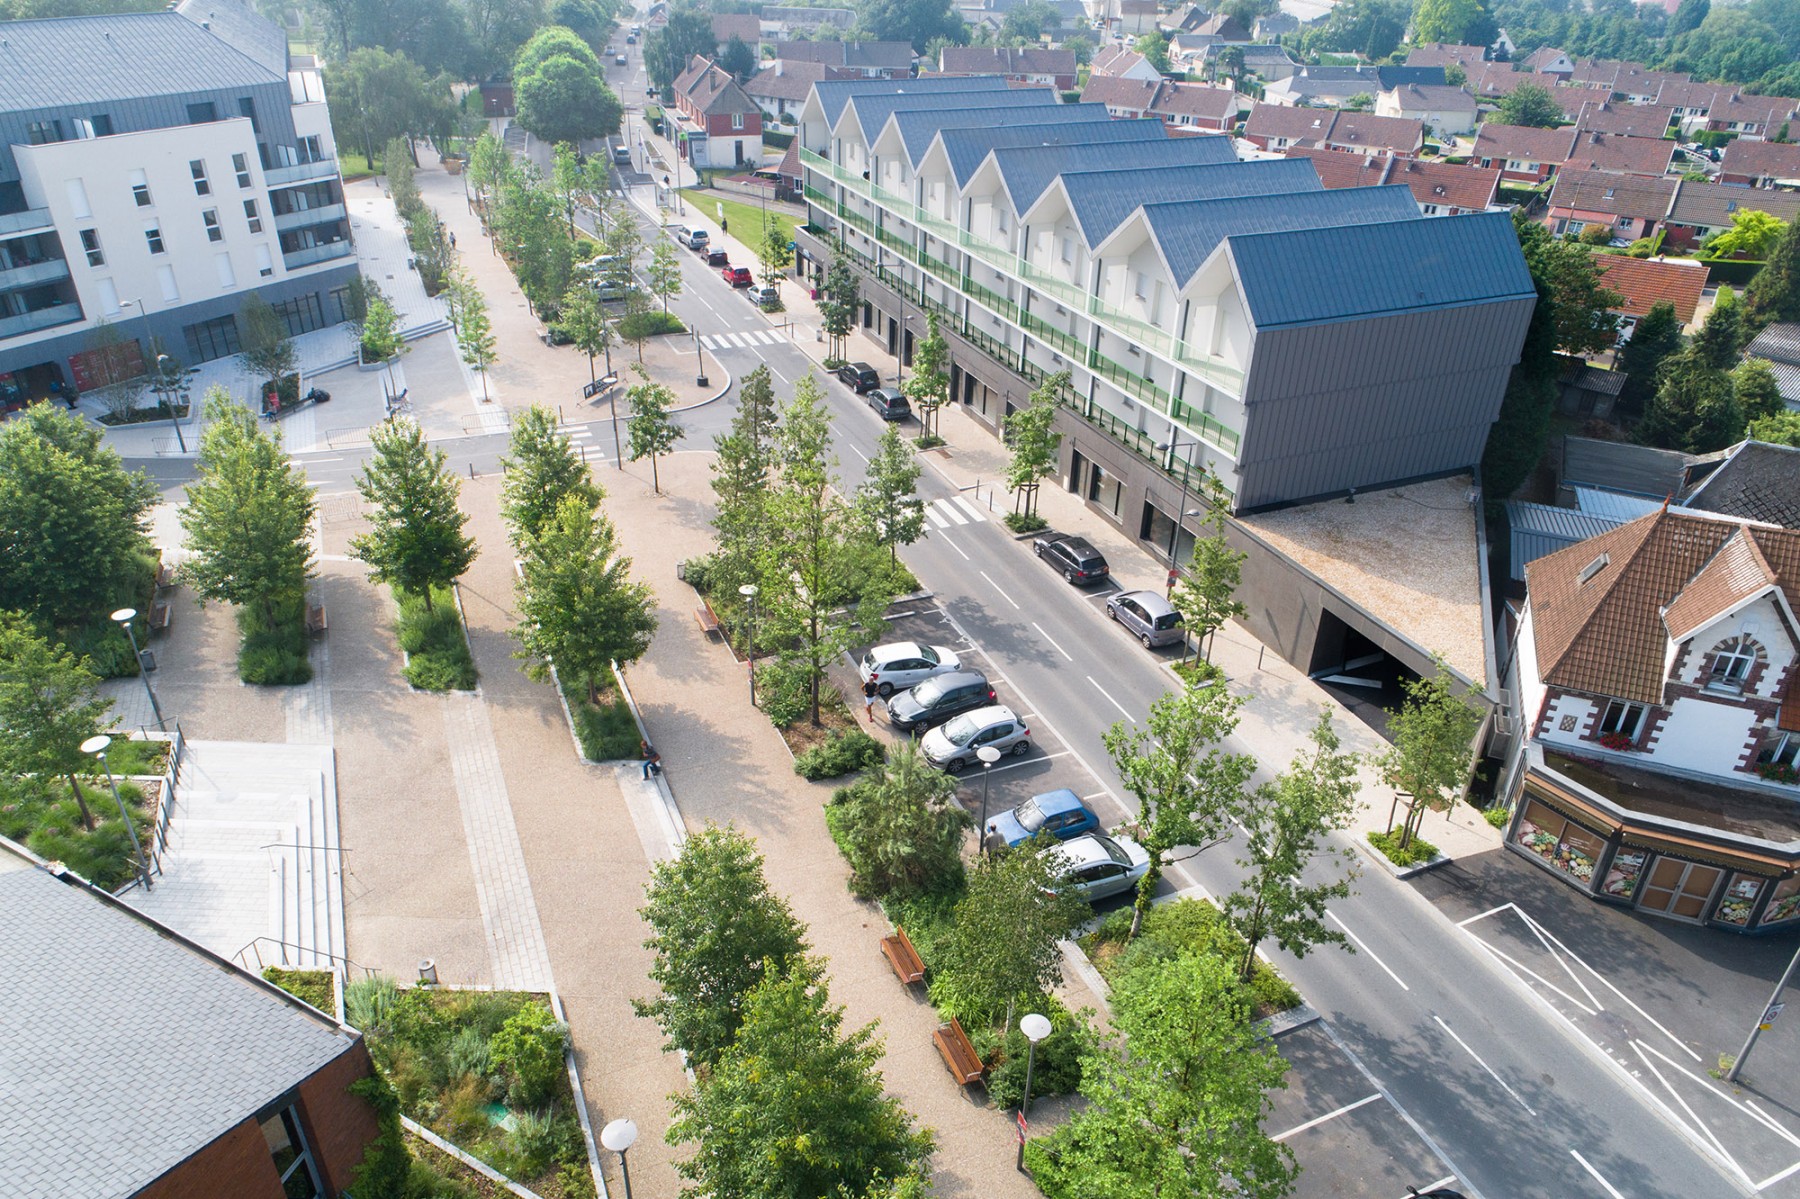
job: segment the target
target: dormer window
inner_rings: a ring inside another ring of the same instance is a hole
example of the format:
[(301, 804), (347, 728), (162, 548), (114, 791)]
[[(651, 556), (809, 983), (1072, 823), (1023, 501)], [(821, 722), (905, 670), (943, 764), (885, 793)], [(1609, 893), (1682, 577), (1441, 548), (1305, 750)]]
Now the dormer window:
[(1707, 688), (1735, 691), (1741, 691), (1758, 654), (1756, 643), (1748, 637), (1738, 637), (1724, 643), (1714, 652), (1706, 683)]

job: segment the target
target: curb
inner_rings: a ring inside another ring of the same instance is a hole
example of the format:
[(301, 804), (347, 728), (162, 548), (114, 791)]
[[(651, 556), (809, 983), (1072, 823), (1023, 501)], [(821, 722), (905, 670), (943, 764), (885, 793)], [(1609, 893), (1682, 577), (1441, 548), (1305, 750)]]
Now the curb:
[(1405, 881), (1451, 863), (1454, 859), (1447, 855), (1440, 853), (1430, 860), (1407, 867), (1399, 867), (1377, 848), (1368, 842), (1366, 836), (1353, 839), (1356, 847), (1388, 872), (1394, 878)]

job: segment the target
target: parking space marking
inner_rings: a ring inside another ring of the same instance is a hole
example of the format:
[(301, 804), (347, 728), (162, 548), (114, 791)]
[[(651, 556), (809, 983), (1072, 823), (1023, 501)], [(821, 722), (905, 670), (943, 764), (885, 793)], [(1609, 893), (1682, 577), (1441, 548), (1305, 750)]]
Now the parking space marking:
[(1624, 1199), (1623, 1195), (1604, 1178), (1578, 1151), (1571, 1149), (1570, 1154), (1582, 1168), (1603, 1188), (1612, 1199)]
[(1271, 1136), (1271, 1140), (1280, 1143), (1293, 1136), (1329, 1121), (1339, 1116), (1355, 1110), (1368, 1104), (1381, 1100), (1382, 1096), (1376, 1093), (1305, 1122), (1277, 1135)]
[(992, 579), (985, 571), (980, 571), (981, 577), (989, 583), (1015, 610), (1019, 610), (1020, 606), (1002, 589)]
[(1067, 660), (1072, 661), (1072, 657), (1058, 645), (1058, 643), (1047, 634), (1037, 622), (1032, 622), (1032, 626), (1046, 642)]
[(1646, 1068), (1654, 1075), (1677, 1105), (1686, 1113), (1691, 1124), (1691, 1130), (1697, 1132), (1704, 1141), (1711, 1146), (1725, 1165), (1747, 1185), (1753, 1185), (1752, 1181), (1726, 1150), (1718, 1138), (1650, 1059), (1652, 1052), (1674, 1067), (1673, 1061), (1635, 1038), (1629, 1043)]
[(1760, 1118), (1764, 1124), (1790, 1143), (1800, 1149), (1800, 1139), (1776, 1121), (1752, 1100), (1746, 1099), (1744, 1104), (1752, 1113)]
[(1515, 1090), (1490, 1066), (1440, 1017), (1433, 1014), (1433, 1020), (1487, 1072), (1512, 1097), (1532, 1116), (1536, 1116), (1535, 1110), (1521, 1098)]
[(1403, 991), (1410, 991), (1410, 987), (1377, 955), (1348, 926), (1335, 912), (1327, 909), (1327, 918), (1337, 924), (1357, 947), (1386, 972)]
[[(1752, 1101), (1740, 1101), (1728, 1094), (1709, 1079), (1696, 1074), (1656, 1048), (1635, 1039), (1631, 1044), (1651, 1071), (1690, 1116), (1706, 1139), (1718, 1148), (1725, 1161), (1748, 1185), (1752, 1181), (1725, 1151), (1718, 1139), (1675, 1091), (1664, 1074), (1644, 1056), (1647, 1052), (1660, 1058), (1667, 1066), (1731, 1106), (1749, 1115), (1793, 1146), (1800, 1149), (1800, 1138), (1782, 1126)], [(1800, 1170), (1800, 1162), (1796, 1162), (1761, 1184), (1753, 1184), (1759, 1191)]]
[(1135, 718), (1091, 676), (1086, 676), (1091, 685), (1117, 709), (1124, 716), (1127, 721), (1133, 721)]
[(846, 443), (853, 453), (855, 453), (866, 464), (870, 461), (868, 456), (853, 444)]
[(1549, 990), (1554, 992), (1587, 1015), (1596, 1015), (1599, 1009), (1589, 1007), (1513, 958), (1483, 941), (1479, 938), (1475, 938), (1478, 945), (1488, 954), (1521, 974), (1528, 976)]
[(1765, 1190), (1800, 1171), (1800, 1161), (1792, 1165), (1759, 1183), (1755, 1184), (1755, 1189), (1759, 1191)]

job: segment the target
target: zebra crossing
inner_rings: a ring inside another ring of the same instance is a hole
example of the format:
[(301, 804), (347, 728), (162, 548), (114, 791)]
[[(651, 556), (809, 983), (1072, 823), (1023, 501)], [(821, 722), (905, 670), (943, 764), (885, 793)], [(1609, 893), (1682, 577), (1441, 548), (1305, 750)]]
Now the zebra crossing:
[(771, 345), (784, 344), (785, 340), (780, 334), (767, 330), (754, 330), (750, 331), (704, 335), (700, 337), (701, 344), (708, 350), (716, 351), (729, 348), (753, 348), (758, 345)]
[(931, 501), (926, 507), (925, 516), (936, 527), (942, 529), (957, 525), (983, 522), (987, 520), (986, 512), (961, 495)]

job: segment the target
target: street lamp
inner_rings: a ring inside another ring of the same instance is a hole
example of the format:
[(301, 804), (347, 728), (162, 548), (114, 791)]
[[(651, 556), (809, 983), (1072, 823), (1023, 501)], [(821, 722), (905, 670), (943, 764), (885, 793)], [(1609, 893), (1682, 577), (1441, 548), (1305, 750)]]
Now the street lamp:
[(141, 881), (147, 892), (152, 886), (146, 861), (133, 823), (124, 805), (112, 773), (107, 763), (106, 752), (113, 739), (108, 735), (100, 734), (82, 741), (80, 751), (97, 757), (105, 773), (113, 796), (129, 835), (139, 867)]
[(989, 776), (992, 766), (1002, 758), (1002, 752), (992, 745), (979, 747), (976, 752), (983, 765), (983, 788), (981, 814), (979, 827), (983, 854), (986, 852), (988, 800), (989, 794)]
[(1028, 1041), (1027, 1069), (1023, 1099), (1020, 1111), (1020, 1124), (1017, 1168), (1022, 1172), (1025, 1134), (1025, 1122), (1029, 1115), (1031, 1100), (1031, 1086), (1034, 1061), (1035, 1045), (1046, 1038), (1052, 1031), (1051, 1021), (1040, 1013), (1029, 1013), (1020, 1020), (1020, 1029)]
[(603, 1147), (618, 1154), (626, 1199), (631, 1199), (627, 1152), (635, 1142), (638, 1132), (637, 1127), (632, 1120), (625, 1118), (611, 1120), (603, 1129), (600, 1137)]
[(705, 387), (710, 384), (705, 370), (700, 339), (696, 328), (693, 332), (696, 354), (697, 368), (696, 387)]
[(609, 400), (612, 427), (615, 443), (615, 467), (622, 471), (623, 467), (622, 447), (617, 416), (618, 386), (619, 381), (618, 376), (610, 371), (598, 381), (606, 390)]
[(122, 608), (111, 613), (110, 619), (123, 626), (140, 669), (140, 676), (143, 682), (155, 716), (158, 729), (165, 729), (165, 721), (145, 667), (142, 654), (135, 639), (133, 623), (138, 614), (134, 608)]
[(751, 706), (756, 707), (755, 662), (756, 658), (755, 631), (756, 599), (759, 590), (755, 584), (747, 583), (740, 586), (738, 592), (747, 600), (749, 612), (747, 624), (747, 645), (746, 650), (748, 662), (750, 695)]
[[(1184, 463), (1181, 482), (1181, 496), (1178, 506), (1178, 514), (1173, 521), (1168, 550), (1168, 558), (1171, 574), (1176, 570), (1177, 540), (1183, 517), (1186, 512), (1186, 502), (1188, 494), (1188, 465)], [(1155, 448), (1159, 452), (1168, 452), (1170, 456), (1169, 465), (1173, 466), (1175, 452), (1184, 448), (1194, 448), (1200, 443), (1196, 441), (1184, 442), (1171, 438), (1170, 442), (1157, 444)]]
[[(134, 306), (138, 309), (143, 326), (143, 339), (141, 355), (147, 362), (154, 349), (153, 341), (148, 320), (148, 310), (142, 299), (119, 300), (119, 307)], [(169, 407), (171, 424), (176, 435), (180, 452), (186, 454), (185, 441), (176, 412), (175, 403), (172, 394), (167, 401)], [(158, 354), (155, 360), (155, 368), (160, 377), (168, 356)], [(147, 365), (146, 374), (151, 370)], [(161, 389), (157, 389), (161, 395)]]

